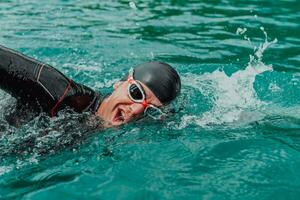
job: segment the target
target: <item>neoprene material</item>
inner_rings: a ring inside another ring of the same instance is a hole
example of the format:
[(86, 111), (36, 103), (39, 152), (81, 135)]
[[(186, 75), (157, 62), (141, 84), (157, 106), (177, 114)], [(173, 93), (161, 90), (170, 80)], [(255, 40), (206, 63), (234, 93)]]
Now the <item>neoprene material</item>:
[(34, 59), (0, 45), (0, 88), (7, 92), (17, 99), (19, 103), (33, 107), (37, 110), (49, 113), (50, 116), (55, 116), (58, 111), (64, 108), (69, 107), (78, 112), (87, 112), (85, 111), (96, 112), (101, 102), (102, 98), (101, 94), (94, 91), (86, 86), (76, 83), (65, 76), (57, 70), (49, 65), (40, 62)]
[(166, 63), (154, 61), (152, 62), (148, 62), (134, 67), (134, 71), (133, 78), (145, 84), (163, 104), (168, 103), (174, 99), (179, 95), (181, 88), (181, 81), (179, 76), (175, 69)]

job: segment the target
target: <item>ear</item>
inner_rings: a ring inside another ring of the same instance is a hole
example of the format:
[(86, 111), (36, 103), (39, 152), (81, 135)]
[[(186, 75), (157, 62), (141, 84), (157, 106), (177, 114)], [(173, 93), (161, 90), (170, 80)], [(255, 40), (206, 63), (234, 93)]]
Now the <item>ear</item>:
[(114, 83), (113, 87), (115, 91), (123, 82), (124, 81), (116, 81), (118, 82)]

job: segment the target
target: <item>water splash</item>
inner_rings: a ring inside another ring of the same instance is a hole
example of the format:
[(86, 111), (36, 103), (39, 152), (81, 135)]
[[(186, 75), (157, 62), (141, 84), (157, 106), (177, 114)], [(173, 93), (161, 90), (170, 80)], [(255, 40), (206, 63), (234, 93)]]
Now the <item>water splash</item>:
[(258, 46), (260, 47), (254, 47), (254, 53), (255, 57), (251, 55), (250, 56), (250, 60), (249, 64), (255, 65), (257, 62), (261, 62), (263, 57), (263, 53), (269, 46), (278, 42), (276, 37), (274, 40), (273, 40), (269, 42), (268, 39), (268, 37), (266, 31), (265, 32), (264, 27), (260, 27), (260, 28), (263, 33), (265, 37), (265, 41)]
[[(272, 41), (268, 41), (267, 33), (261, 28), (265, 36), (265, 41), (257, 47), (253, 47), (255, 52), (251, 55), (246, 68), (238, 71), (229, 76), (221, 69), (215, 71), (211, 73), (205, 73), (201, 75), (190, 74), (185, 77), (183, 81), (186, 85), (196, 89), (203, 95), (209, 98), (213, 106), (210, 110), (199, 115), (184, 115), (181, 120), (181, 122), (178, 127), (180, 129), (184, 128), (191, 124), (195, 124), (201, 127), (207, 128), (212, 125), (219, 125), (236, 122), (243, 118), (246, 111), (251, 111), (256, 110), (267, 104), (259, 99), (254, 88), (254, 84), (256, 76), (267, 71), (272, 71), (272, 65), (267, 65), (262, 62), (263, 54), (268, 47), (277, 42), (277, 38)], [(237, 34), (243, 34), (248, 30), (244, 29), (238, 29)], [(247, 36), (245, 40), (251, 41)]]
[(51, 118), (43, 113), (31, 121), (18, 128), (7, 125), (7, 129), (0, 136), (0, 175), (7, 173), (13, 169), (17, 169), (29, 165), (38, 163), (41, 158), (45, 155), (52, 155), (60, 151), (77, 147), (84, 142), (86, 138), (93, 134), (93, 131), (100, 129), (99, 125), (102, 122), (97, 118), (87, 113), (81, 114), (75, 113), (70, 110), (64, 110), (59, 112), (57, 118)]

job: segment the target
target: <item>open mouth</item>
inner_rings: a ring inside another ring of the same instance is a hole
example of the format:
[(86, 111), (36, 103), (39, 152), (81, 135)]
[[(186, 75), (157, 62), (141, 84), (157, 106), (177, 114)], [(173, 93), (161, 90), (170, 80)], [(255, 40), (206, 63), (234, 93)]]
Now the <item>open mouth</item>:
[(124, 123), (125, 119), (125, 115), (124, 111), (118, 108), (117, 109), (117, 110), (113, 118), (113, 122), (116, 123), (120, 124), (118, 123)]

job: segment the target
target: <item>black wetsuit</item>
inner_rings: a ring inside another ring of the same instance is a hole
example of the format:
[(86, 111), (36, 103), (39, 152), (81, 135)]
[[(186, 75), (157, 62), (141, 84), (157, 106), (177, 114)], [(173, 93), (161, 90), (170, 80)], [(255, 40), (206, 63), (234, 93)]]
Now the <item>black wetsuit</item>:
[(7, 48), (0, 45), (0, 88), (7, 92), (17, 99), (19, 103), (29, 106), (39, 112), (46, 112), (52, 117), (56, 115), (58, 111), (67, 107), (72, 109), (77, 112), (90, 112), (95, 113), (102, 101), (102, 95), (83, 85), (76, 83), (65, 76), (57, 70), (49, 65), (40, 62), (32, 58), (27, 57), (22, 54)]

